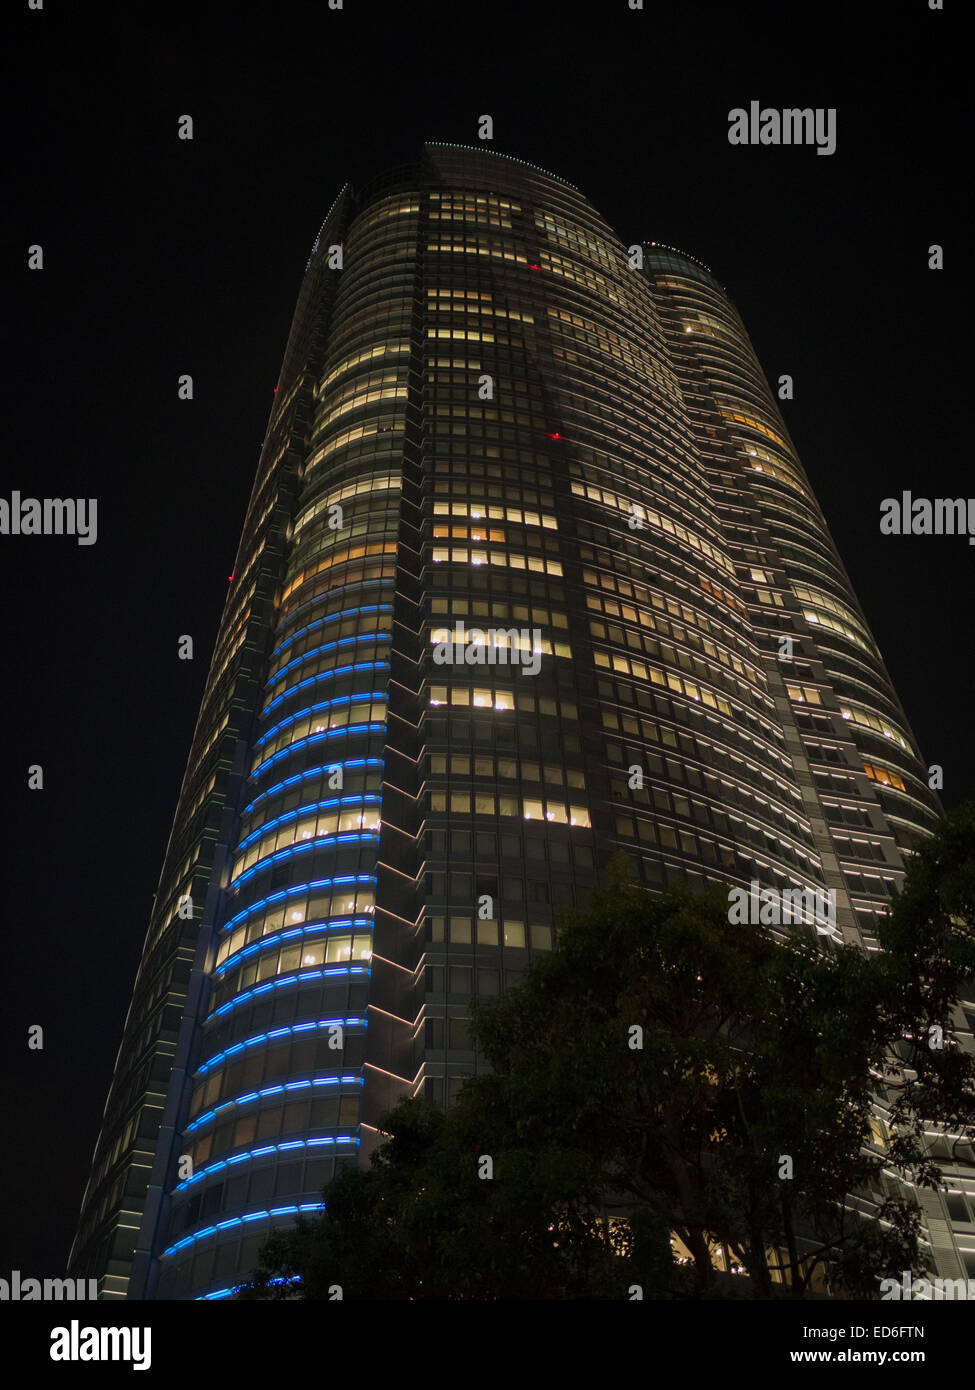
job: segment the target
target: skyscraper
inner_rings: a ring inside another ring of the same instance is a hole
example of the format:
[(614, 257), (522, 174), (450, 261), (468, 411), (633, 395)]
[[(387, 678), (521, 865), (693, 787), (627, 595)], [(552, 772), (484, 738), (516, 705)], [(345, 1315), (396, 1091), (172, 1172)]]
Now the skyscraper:
[[(651, 892), (678, 880), (834, 891), (833, 938), (875, 948), (875, 923), (903, 876), (903, 856), (938, 814), (919, 750), (740, 317), (715, 275), (689, 255), (654, 243), (624, 243), (573, 186), (530, 165), (478, 149), (426, 144), (417, 164), (338, 195), (312, 248), (282, 367), (72, 1253), (72, 1272), (101, 1277), (104, 1297), (222, 1298), (247, 1275), (269, 1230), (317, 1207), (337, 1164), (364, 1161), (385, 1107), (418, 1091), (447, 1103), (477, 1064), (467, 1029), (471, 999), (497, 994), (552, 944), (553, 914), (563, 902), (583, 907), (614, 851), (627, 851)], [(936, 1196), (926, 1198), (942, 1271), (965, 1272)]]

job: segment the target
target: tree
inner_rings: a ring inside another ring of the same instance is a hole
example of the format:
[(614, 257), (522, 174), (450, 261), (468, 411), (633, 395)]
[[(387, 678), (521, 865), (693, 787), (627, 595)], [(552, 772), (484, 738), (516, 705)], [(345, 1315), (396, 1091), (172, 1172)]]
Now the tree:
[[(425, 1100), (403, 1102), (381, 1122), (388, 1138), (367, 1172), (344, 1172), (325, 1190), (326, 1215), (268, 1243), (251, 1296), (282, 1296), (298, 1274), (305, 1297), (324, 1297), (336, 1283), (352, 1298), (626, 1298), (635, 1284), (646, 1298), (726, 1296), (734, 1291), (716, 1269), (717, 1246), (748, 1273), (752, 1297), (804, 1296), (821, 1273), (847, 1295), (871, 1296), (881, 1278), (926, 1266), (919, 1249), (920, 1213), (916, 1203), (881, 1191), (881, 1169), (892, 1165), (921, 1185), (939, 1186), (942, 1174), (926, 1149), (924, 1130), (934, 1120), (971, 1139), (975, 1117), (975, 1059), (959, 1048), (950, 1022), (964, 979), (975, 969), (975, 806), (952, 814), (914, 857), (904, 889), (882, 929), (883, 955), (831, 945), (795, 929), (778, 938), (765, 926), (729, 923), (727, 889), (679, 889), (652, 899), (627, 881), (622, 864), (588, 913), (562, 916), (555, 950), (534, 963), (518, 987), (475, 1011), (474, 1040), (491, 1070), (470, 1079), (447, 1115)], [(885, 1152), (870, 1144), (876, 1095), (886, 1095), (893, 1134)], [(678, 1266), (669, 1248), (673, 1231), (690, 1253), (690, 1263)], [(942, 1029), (943, 1048), (929, 1047), (934, 1025)]]

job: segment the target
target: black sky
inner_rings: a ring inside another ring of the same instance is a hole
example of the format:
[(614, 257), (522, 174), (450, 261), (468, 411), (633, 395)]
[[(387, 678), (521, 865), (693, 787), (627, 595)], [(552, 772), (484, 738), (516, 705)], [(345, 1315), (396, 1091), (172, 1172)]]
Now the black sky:
[[(588, 4), (346, 1), (343, 11), (285, 0), (261, 10), (203, 3), (25, 7), (5, 14), (5, 208), (2, 220), (7, 399), (2, 496), (98, 497), (98, 544), (80, 548), (71, 537), (0, 537), (8, 705), (2, 781), (6, 793), (3, 962), (8, 1092), (0, 1268), (44, 1278), (63, 1273), (301, 275), (317, 230), (338, 189), (414, 157), (423, 139), (475, 144), (479, 114), (494, 116), (496, 148), (574, 182), (628, 242), (650, 238), (683, 248), (711, 266), (735, 299), (769, 378), (792, 374), (797, 398), (782, 408), (928, 763), (944, 763), (946, 806), (972, 796), (970, 612), (975, 551), (961, 538), (879, 536), (879, 501), (904, 489), (929, 497), (973, 494), (967, 427), (971, 396), (964, 195), (971, 176), (960, 14), (913, 3), (720, 5), (602, 0)], [(754, 99), (766, 106), (836, 107), (838, 152), (730, 146), (727, 112)], [(177, 661), (177, 638), (193, 634), (199, 659)], [(177, 401), (177, 376), (194, 375), (195, 401)], [(945, 271), (927, 269), (929, 244), (945, 245)], [(27, 766), (44, 765), (44, 791), (27, 791)], [(44, 271), (26, 270), (29, 244), (44, 245)], [(27, 1051), (27, 1028), (44, 1025), (45, 1050)], [(194, 116), (194, 141), (176, 139), (181, 114)]]

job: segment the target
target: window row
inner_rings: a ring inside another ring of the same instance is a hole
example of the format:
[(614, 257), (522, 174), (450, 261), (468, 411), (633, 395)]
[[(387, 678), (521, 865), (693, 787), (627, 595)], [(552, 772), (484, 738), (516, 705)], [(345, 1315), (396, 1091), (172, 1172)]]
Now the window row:
[[(371, 633), (377, 624), (389, 622), (389, 618), (377, 616), (392, 614), (392, 604), (370, 602), (357, 607), (348, 607), (355, 599), (346, 593), (334, 596), (326, 614), (294, 632), (286, 640), (278, 642), (272, 654), (272, 668), (268, 681), (269, 685), (283, 674), (295, 660), (323, 642), (323, 638), (335, 642), (357, 637), (361, 633)], [(286, 652), (288, 665), (274, 668), (273, 661)], [(368, 597), (375, 599), (376, 595), (374, 590)]]
[(432, 553), (432, 562), (435, 564), (447, 562), (477, 565), (489, 565), (560, 576), (564, 575), (561, 562), (536, 556), (520, 554), (516, 552), (476, 550), (456, 546), (449, 548), (434, 547)]
[(482, 520), (486, 517), (491, 520), (506, 520), (520, 524), (542, 527), (555, 530), (559, 527), (555, 516), (521, 509), (523, 508), (495, 506), (477, 502), (434, 502), (433, 511), (435, 516), (451, 515), (469, 517), (473, 520)]
[(874, 764), (864, 762), (863, 767), (868, 777), (884, 785), (890, 785), (902, 791), (906, 791), (905, 783), (896, 771)]
[(579, 252), (601, 263), (608, 269), (618, 269), (618, 253), (612, 249), (600, 238), (591, 237), (579, 229), (557, 221), (549, 213), (536, 211), (534, 217), (535, 226), (552, 240), (569, 250)]
[(637, 502), (633, 502), (615, 492), (588, 484), (573, 482), (570, 487), (573, 495), (585, 497), (621, 511), (634, 523), (634, 530), (642, 529), (645, 523), (674, 536), (685, 544), (705, 555), (731, 575), (735, 573), (732, 561), (707, 541), (665, 515), (652, 510)]
[[(525, 654), (533, 652), (565, 658), (572, 658), (571, 647), (566, 643), (557, 641), (523, 630), (513, 628), (508, 630), (491, 628), (485, 631), (478, 628), (467, 628), (460, 625), (458, 619), (458, 628), (435, 628), (431, 630), (430, 643), (435, 646), (455, 643), (462, 648), (468, 644), (473, 648), (483, 648), (482, 654), (490, 665), (496, 663), (489, 653), (495, 651), (514, 652), (522, 654), (514, 660), (522, 660)], [(463, 655), (456, 659), (456, 664), (479, 665), (486, 661)], [(510, 664), (505, 659), (496, 664)]]
[[(175, 1238), (199, 1224), (223, 1216), (233, 1223), (242, 1211), (257, 1207), (265, 1212), (267, 1207), (284, 1205), (288, 1199), (308, 1199), (309, 1204), (320, 1205), (322, 1189), (334, 1170), (335, 1159), (331, 1157), (295, 1161), (294, 1155), (287, 1155), (292, 1161), (285, 1163), (264, 1163), (252, 1170), (246, 1163), (241, 1172), (207, 1186), (172, 1208), (170, 1235)], [(235, 1258), (223, 1256), (223, 1247), (217, 1248), (213, 1269), (232, 1276), (238, 1269)], [(316, 1153), (356, 1152), (354, 1144), (311, 1150)], [(216, 1231), (211, 1227), (208, 1238), (225, 1235), (225, 1231)], [(239, 1228), (248, 1229), (250, 1223), (241, 1222)]]
[[(598, 588), (630, 598), (638, 597), (644, 603), (662, 606), (659, 595), (655, 598), (645, 584), (635, 583), (609, 568), (598, 571), (583, 566), (582, 573), (583, 582), (594, 588)], [(697, 575), (698, 580), (702, 589), (747, 618), (748, 611), (744, 604), (703, 575)], [(695, 611), (682, 604), (682, 616), (691, 621), (695, 620), (687, 616)], [(608, 553), (606, 557), (607, 564), (613, 563)]]
[[(478, 995), (495, 995), (499, 993), (499, 971), (495, 968), (479, 968), (475, 971), (475, 967), (452, 965), (448, 967), (440, 966), (426, 966), (424, 973), (425, 994), (461, 996), (466, 998), (474, 994), (476, 984)], [(523, 969), (505, 969), (503, 973), (505, 990), (516, 985), (522, 977)]]
[[(791, 779), (795, 774), (791, 760), (779, 749), (752, 735), (740, 726), (723, 724), (720, 731), (731, 746), (738, 744), (745, 746), (749, 755), (758, 759), (769, 770), (780, 769), (782, 780), (795, 790)], [(629, 687), (619, 685), (617, 694), (627, 691), (635, 698), (627, 701), (648, 712), (652, 711), (661, 719), (680, 725), (688, 726), (692, 723), (688, 716), (691, 711), (698, 712), (693, 705), (686, 705), (638, 688), (630, 692)], [(603, 708), (602, 721), (604, 727), (640, 736), (641, 726), (648, 721), (624, 711)], [(708, 749), (706, 761), (731, 754), (722, 754), (718, 746), (706, 739), (699, 746)], [(657, 741), (655, 734), (647, 733), (644, 737)]]
[[(747, 845), (815, 876), (820, 873), (820, 861), (814, 853), (783, 838), (778, 831), (785, 829), (788, 834), (793, 827), (778, 824), (785, 818), (778, 815), (768, 818), (773, 822), (760, 825), (747, 821), (725, 809), (730, 804), (738, 804), (750, 814), (755, 814), (755, 806), (745, 806), (740, 797), (728, 797), (710, 806), (655, 786), (640, 789), (618, 788), (617, 795), (622, 799), (642, 804), (658, 813), (677, 815), (694, 820), (709, 830), (716, 830), (738, 843)], [(659, 825), (660, 843), (673, 849), (674, 832)], [(682, 829), (677, 832), (682, 838), (684, 852), (700, 858), (693, 849), (688, 849), (684, 841), (693, 844), (696, 836)], [(712, 851), (708, 848), (703, 851), (703, 857), (710, 862), (715, 862)], [(653, 833), (643, 832), (640, 838), (654, 843)], [(710, 778), (708, 791), (713, 793), (715, 789)], [(759, 813), (764, 809), (759, 801)]]
[[(526, 311), (519, 311), (491, 304), (480, 304), (467, 302), (466, 298), (457, 302), (434, 302), (428, 304), (428, 311), (433, 312), (457, 312), (474, 315), (475, 314), (486, 315), (518, 322), (534, 323), (534, 316)], [(465, 336), (439, 330), (435, 332), (428, 330), (427, 338), (435, 337), (439, 338)], [(454, 294), (464, 296), (466, 291), (453, 291)], [(428, 291), (428, 295), (436, 295), (438, 291)], [(441, 295), (451, 292), (439, 291)]]
[(302, 806), (327, 801), (330, 793), (340, 791), (350, 797), (379, 793), (382, 785), (382, 760), (375, 758), (355, 758), (314, 766), (274, 784), (244, 808), (240, 832), (242, 842), (255, 830), (266, 824), (270, 817)]
[(523, 949), (531, 942), (532, 949), (548, 951), (552, 949), (552, 926), (547, 924), (527, 924), (523, 921), (504, 919), (503, 926), (496, 920), (482, 920), (470, 917), (433, 915), (429, 918), (430, 932), (428, 939), (432, 942), (496, 947), (501, 946)]
[(269, 760), (275, 752), (294, 743), (309, 735), (372, 721), (381, 722), (386, 719), (386, 702), (382, 692), (376, 691), (351, 696), (337, 697), (333, 708), (303, 717), (296, 717), (283, 721), (286, 726), (272, 736), (265, 735), (255, 753), (252, 773)]
[(737, 349), (744, 349), (746, 345), (742, 341), (739, 334), (730, 329), (729, 326), (701, 310), (690, 311), (685, 309), (684, 316), (678, 320), (685, 333), (702, 333), (706, 336), (734, 343)]
[(411, 216), (420, 212), (420, 203), (412, 198), (405, 201), (397, 201), (401, 195), (390, 195), (389, 197), (360, 213), (353, 222), (351, 230), (355, 235), (365, 228), (393, 217)]
[(841, 618), (869, 642), (869, 634), (859, 619), (849, 607), (821, 589), (813, 587), (791, 580), (790, 585), (797, 598), (817, 609), (822, 609)]
[(747, 880), (757, 876), (775, 880), (779, 885), (790, 886), (793, 882), (778, 864), (773, 864), (748, 852), (747, 846), (758, 850), (760, 855), (770, 855), (793, 864), (816, 879), (820, 877), (820, 863), (810, 855), (782, 854), (782, 845), (756, 827), (731, 827), (736, 840), (734, 845), (721, 844), (688, 829), (664, 825), (655, 820), (649, 820), (618, 813), (615, 820), (617, 834), (629, 840), (647, 845), (655, 845), (704, 865), (711, 864)]
[(551, 626), (563, 629), (568, 629), (568, 617), (565, 613), (543, 607), (524, 604), (510, 604), (493, 600), (489, 602), (463, 595), (459, 597), (444, 598), (432, 597), (430, 601), (430, 612), (435, 615), (455, 614), (457, 618), (473, 617), (493, 621), (506, 622), (510, 620), (542, 626)]
[[(776, 777), (769, 766), (760, 767), (705, 736), (696, 740), (682, 734), (680, 739), (681, 757), (662, 757), (650, 749), (620, 748), (618, 744), (606, 742), (608, 761), (625, 766), (628, 784), (639, 780), (633, 777), (633, 768), (639, 768), (644, 778), (655, 777), (708, 793), (718, 806), (738, 806), (747, 813), (766, 819), (770, 816), (793, 837), (807, 844), (811, 843), (809, 831), (789, 807), (802, 812), (802, 797), (796, 785), (783, 774)], [(653, 721), (642, 719), (643, 738), (664, 742), (664, 746), (674, 746), (664, 736), (670, 732), (662, 725), (655, 740)], [(718, 775), (719, 769), (736, 779), (733, 783)], [(627, 796), (621, 787), (616, 795)], [(644, 800), (642, 793), (631, 799)]]
[(473, 757), (457, 754), (447, 755), (431, 754), (429, 758), (430, 773), (434, 775), (444, 775), (448, 773), (455, 777), (497, 778), (521, 781), (540, 781), (550, 785), (567, 785), (571, 787), (582, 789), (588, 784), (583, 770), (567, 768), (562, 764), (547, 764), (540, 766), (538, 762), (522, 759), (498, 757)]
[[(212, 1056), (244, 1039), (255, 1038), (271, 1030), (292, 1033), (294, 1025), (310, 1018), (363, 1018), (368, 1004), (370, 965), (368, 961), (350, 961), (310, 969), (294, 983), (281, 984), (290, 977), (279, 977), (264, 986), (256, 984), (206, 1019), (203, 1031), (208, 1054)], [(357, 919), (355, 925), (364, 929), (369, 925), (368, 919)], [(332, 925), (349, 927), (354, 923), (347, 921)]]
[(270, 1106), (221, 1124), (183, 1147), (182, 1153), (189, 1157), (195, 1170), (205, 1164), (212, 1155), (218, 1155), (254, 1142), (272, 1141), (282, 1134), (301, 1133), (318, 1130), (355, 1127), (358, 1119), (359, 1098), (357, 1094), (341, 1096), (336, 1085), (335, 1094)]
[(365, 831), (378, 834), (381, 822), (379, 806), (341, 811), (334, 811), (308, 815), (301, 812), (287, 812), (278, 819), (286, 822), (262, 835), (259, 830), (254, 832), (259, 837), (246, 851), (235, 859), (231, 875), (231, 882), (254, 863), (276, 851), (296, 843), (301, 843), (350, 831)]
[[(526, 347), (523, 339), (505, 334), (496, 337), (495, 331), (488, 329), (481, 330), (470, 328), (427, 328), (426, 333), (427, 340), (449, 340), (471, 342), (495, 343), (496, 341), (513, 346)], [(482, 412), (478, 413), (472, 412), (472, 418), (481, 419), (500, 419), (497, 411)], [(439, 409), (430, 406), (431, 414), (451, 414), (451, 410)]]
[[(771, 475), (799, 493), (811, 503), (814, 501), (811, 495), (803, 485), (799, 482), (777, 461), (773, 461), (771, 456), (762, 463), (754, 462), (746, 465), (753, 471), (765, 475)], [(749, 449), (749, 453), (755, 452)]]
[(325, 1028), (300, 1033), (283, 1041), (272, 1042), (262, 1041), (236, 1060), (219, 1063), (213, 1072), (197, 1079), (189, 1110), (190, 1118), (223, 1100), (241, 1098), (242, 1103), (251, 1103), (251, 1091), (267, 1083), (275, 1085), (307, 1077), (307, 1089), (314, 1090), (312, 1081), (321, 1072), (323, 1082), (361, 1067), (364, 1054), (364, 1036), (345, 1026), (343, 1030), (343, 1048), (337, 1049), (329, 1045), (333, 1035)]
[(912, 753), (911, 747), (898, 730), (883, 719), (863, 708), (850, 702), (850, 707), (841, 703), (840, 710), (842, 717), (856, 725), (870, 729), (897, 743), (905, 752)]
[(582, 266), (578, 263), (554, 252), (540, 251), (539, 256), (539, 264), (540, 268), (596, 292), (601, 300), (609, 300), (617, 305), (621, 303), (620, 296), (607, 279), (597, 272)]
[[(751, 663), (746, 664), (735, 654), (698, 635), (696, 630), (689, 629), (639, 609), (639, 620), (642, 625), (704, 653), (708, 658), (708, 662), (666, 642), (609, 624), (591, 620), (589, 625), (592, 636), (662, 660), (672, 667), (679, 667), (729, 691), (733, 696), (753, 704), (769, 704), (767, 681), (763, 672)], [(626, 670), (626, 666), (615, 666), (616, 670)]]
[(329, 409), (320, 410), (315, 419), (312, 438), (314, 442), (335, 419), (346, 413), (378, 400), (405, 400), (409, 394), (403, 368), (376, 373), (369, 373), (356, 377), (329, 395)]
[[(554, 507), (554, 498), (551, 493), (539, 492), (533, 487), (518, 487), (519, 481), (535, 481), (538, 475), (527, 467), (519, 469), (513, 459), (508, 469), (509, 481), (502, 483), (486, 484), (480, 481), (468, 482), (466, 478), (467, 469), (460, 460), (444, 459), (432, 459), (432, 468), (439, 473), (447, 471), (465, 474), (463, 481), (440, 476), (434, 480), (433, 489), (436, 494), (451, 494), (458, 497), (469, 498), (472, 493), (500, 500), (505, 498), (519, 500), (530, 505)], [(500, 477), (504, 471), (489, 464), (484, 470), (484, 476)], [(484, 503), (474, 503), (480, 506)]]
[(379, 541), (366, 544), (350, 545), (343, 536), (341, 543), (337, 545), (336, 553), (327, 556), (302, 571), (286, 587), (282, 596), (282, 605), (293, 592), (318, 574), (344, 562), (364, 556), (396, 556), (396, 541)]
[[(338, 678), (357, 669), (382, 669), (389, 656), (389, 650), (392, 634), (388, 631), (377, 631), (373, 625), (364, 625), (368, 629), (355, 636), (309, 649), (307, 653), (288, 662), (287, 666), (277, 673), (277, 680), (268, 693), (268, 702), (260, 713), (265, 714), (285, 696), (303, 688), (317, 676), (327, 672)], [(299, 669), (302, 681), (293, 681)]]
[[(724, 817), (716, 808), (735, 807), (764, 821), (771, 819), (791, 837), (811, 847), (812, 841), (808, 827), (788, 808), (789, 802), (798, 812), (803, 809), (802, 797), (797, 787), (748, 762), (704, 741), (695, 741), (681, 736), (681, 748), (700, 764), (699, 769), (682, 758), (662, 757), (648, 750), (622, 749), (618, 745), (607, 743), (607, 757), (611, 763), (622, 764), (626, 770), (627, 787), (617, 786), (613, 794), (625, 800), (629, 791), (635, 793), (629, 798), (649, 805), (644, 789), (630, 788), (633, 767), (640, 768), (644, 778), (666, 779), (671, 785), (678, 784), (708, 795), (714, 804), (710, 811), (698, 806), (693, 816), (703, 824), (715, 824), (726, 833), (732, 833)], [(673, 793), (676, 814), (689, 818), (696, 803)], [(654, 788), (654, 796), (660, 809), (669, 810), (669, 801), (658, 797), (661, 788)], [(718, 775), (718, 768), (736, 779), (733, 783)], [(643, 719), (644, 738), (653, 722)], [(614, 782), (622, 775), (611, 767)], [(661, 735), (671, 732), (661, 727)]]
[[(450, 539), (457, 540), (469, 540), (474, 542), (504, 544), (510, 538), (504, 528), (486, 526), (482, 523), (473, 522), (469, 524), (434, 524), (432, 528), (432, 536), (434, 540)], [(555, 537), (530, 536), (524, 538), (524, 543), (555, 553), (559, 553), (559, 544)], [(511, 536), (511, 541), (517, 541), (517, 537)]]
[(340, 360), (322, 379), (317, 386), (315, 394), (320, 396), (336, 378), (360, 363), (373, 362), (377, 359), (392, 358), (400, 359), (410, 353), (410, 343), (406, 341), (395, 341), (377, 343), (351, 354)]
[(244, 909), (244, 920), (234, 921), (231, 931), (222, 938), (215, 961), (217, 966), (244, 946), (271, 934), (299, 925), (320, 923), (327, 927), (329, 917), (373, 914), (375, 910), (375, 889), (353, 885), (331, 892), (325, 891), (309, 892), (309, 885), (304, 885), (288, 895), (287, 903), (278, 902), (271, 906), (257, 904), (251, 909)]
[(215, 988), (211, 1000), (211, 1014), (222, 1008), (227, 1001), (253, 985), (288, 974), (333, 964), (344, 964), (354, 961), (370, 961), (372, 953), (372, 933), (312, 935), (298, 943), (290, 942), (279, 945), (272, 941), (255, 956), (237, 969), (232, 964), (225, 977)]
[(429, 703), (434, 706), (444, 705), (449, 701), (452, 706), (469, 706), (502, 710), (517, 710), (553, 716), (557, 714), (566, 719), (578, 719), (578, 710), (574, 703), (556, 700), (549, 697), (536, 697), (532, 692), (481, 688), (471, 688), (458, 685), (430, 685)]
[(505, 260), (527, 266), (527, 258), (523, 253), (515, 251), (510, 244), (488, 237), (458, 235), (455, 239), (443, 235), (439, 240), (428, 242), (426, 248), (427, 252), (443, 252), (478, 255)]
[(388, 416), (377, 421), (363, 423), (343, 431), (321, 446), (309, 457), (303, 473), (307, 476), (328, 457), (352, 442), (363, 439), (370, 439), (397, 434), (402, 435), (404, 424), (402, 419)]
[(872, 860), (882, 863), (888, 862), (884, 847), (880, 842), (837, 834), (831, 826), (830, 831), (831, 837), (838, 853), (841, 858), (857, 860)]
[[(717, 623), (705, 612), (641, 585), (632, 585), (639, 607), (594, 593), (586, 593), (586, 608), (654, 630), (666, 637), (705, 653), (710, 659), (730, 668), (752, 683), (764, 686), (763, 674), (758, 666), (750, 662), (746, 664), (735, 652), (698, 635), (698, 631), (712, 634), (722, 644), (738, 640), (737, 635), (722, 623)], [(622, 645), (625, 641), (632, 646), (631, 638), (618, 626), (601, 627), (590, 622), (590, 631), (596, 636)], [(663, 616), (665, 612), (683, 620), (687, 627)], [(657, 612), (650, 612), (651, 605)]]
[(672, 671), (665, 671), (657, 667), (614, 653), (602, 652), (597, 649), (594, 653), (594, 663), (597, 667), (627, 673), (638, 679), (646, 681), (684, 695), (692, 701), (702, 703), (708, 707), (719, 711), (731, 719), (735, 716), (730, 704), (723, 696), (715, 694), (707, 688), (684, 678)]
[(430, 794), (430, 809), (432, 813), (448, 811), (452, 814), (503, 816), (518, 816), (525, 820), (536, 820), (589, 828), (591, 824), (588, 809), (583, 806), (566, 804), (552, 800), (524, 799), (514, 796), (432, 790)]
[(733, 409), (724, 408), (725, 404), (733, 406), (734, 402), (719, 402), (719, 410), (722, 417), (726, 420), (742, 424), (761, 433), (771, 439), (787, 453), (791, 455), (791, 450), (785, 439), (777, 432), (752, 415), (748, 415)]
[[(255, 746), (263, 746), (266, 737), (285, 727), (288, 721), (282, 717), (282, 707), (298, 708), (301, 713), (312, 713), (368, 695), (379, 697), (384, 695), (390, 667), (388, 661), (348, 661), (339, 667), (325, 657), (323, 671), (310, 675), (286, 688), (283, 693), (262, 707), (261, 718), (274, 717), (279, 721), (262, 736)], [(322, 695), (330, 697), (309, 705), (308, 700)], [(363, 689), (367, 685), (379, 687), (370, 691)]]
[(488, 211), (492, 213), (511, 212), (517, 213), (521, 211), (521, 205), (502, 198), (494, 194), (475, 194), (460, 190), (452, 190), (438, 191), (434, 190), (429, 193), (429, 210), (431, 215), (437, 209), (449, 212)]
[[(466, 438), (459, 435), (455, 438), (439, 440), (430, 456), (433, 468), (437, 470), (447, 470), (458, 476), (467, 474), (475, 478), (494, 477), (510, 480), (517, 462), (517, 481), (551, 485), (551, 459), (537, 450), (515, 445), (503, 451), (504, 464), (492, 460), (502, 460), (502, 451), (499, 445), (478, 438)], [(472, 363), (472, 370), (479, 370), (481, 363)]]

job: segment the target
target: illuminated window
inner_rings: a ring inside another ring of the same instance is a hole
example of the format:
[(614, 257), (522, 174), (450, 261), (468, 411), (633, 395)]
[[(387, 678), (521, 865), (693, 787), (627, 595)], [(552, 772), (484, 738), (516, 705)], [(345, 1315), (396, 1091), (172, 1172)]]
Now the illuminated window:
[(906, 790), (904, 782), (898, 774), (891, 769), (864, 762), (863, 767), (868, 777), (884, 785), (891, 785), (902, 791)]

